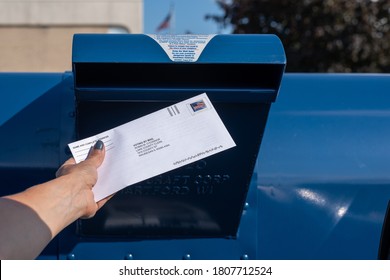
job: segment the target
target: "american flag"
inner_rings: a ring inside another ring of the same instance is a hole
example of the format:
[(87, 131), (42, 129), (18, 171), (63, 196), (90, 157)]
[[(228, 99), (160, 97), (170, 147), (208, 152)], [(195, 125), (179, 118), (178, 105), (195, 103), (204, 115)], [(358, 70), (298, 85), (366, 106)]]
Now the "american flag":
[(165, 18), (160, 24), (160, 25), (157, 27), (156, 32), (159, 32), (170, 27), (171, 20), (172, 16), (172, 9), (171, 9), (167, 16)]
[(194, 112), (196, 112), (205, 108), (206, 108), (206, 105), (204, 101), (202, 100), (201, 100), (190, 104), (190, 105), (192, 108)]

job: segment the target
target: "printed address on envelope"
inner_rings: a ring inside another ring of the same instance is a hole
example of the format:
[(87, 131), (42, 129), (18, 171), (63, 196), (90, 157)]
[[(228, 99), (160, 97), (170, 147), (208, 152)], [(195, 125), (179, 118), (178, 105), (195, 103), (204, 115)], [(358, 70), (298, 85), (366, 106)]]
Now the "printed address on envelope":
[(106, 154), (104, 162), (98, 170), (98, 180), (93, 189), (96, 202), (128, 186), (191, 163), (231, 148), (237, 146), (205, 93), (199, 95), (160, 110), (135, 120), (98, 134), (69, 144), (71, 152), (77, 163), (85, 159), (91, 146), (99, 139), (104, 142), (106, 149)]

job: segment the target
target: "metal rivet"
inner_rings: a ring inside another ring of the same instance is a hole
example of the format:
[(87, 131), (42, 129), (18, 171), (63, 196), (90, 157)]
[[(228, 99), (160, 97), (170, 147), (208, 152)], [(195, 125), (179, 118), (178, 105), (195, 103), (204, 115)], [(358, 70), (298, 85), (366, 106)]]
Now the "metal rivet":
[(131, 254), (127, 254), (124, 259), (127, 260), (133, 260), (133, 255)]
[(249, 258), (250, 257), (246, 254), (243, 255), (239, 258), (242, 260), (248, 260)]
[(186, 254), (183, 256), (183, 260), (190, 260), (191, 259), (191, 255), (190, 254)]
[(66, 258), (68, 260), (75, 260), (75, 254), (71, 253), (72, 254), (68, 254)]

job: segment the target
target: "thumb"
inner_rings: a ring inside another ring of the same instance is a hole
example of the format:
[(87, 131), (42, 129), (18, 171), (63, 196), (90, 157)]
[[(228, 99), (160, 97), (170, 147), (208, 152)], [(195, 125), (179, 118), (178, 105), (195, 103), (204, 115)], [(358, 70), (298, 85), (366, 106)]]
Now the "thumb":
[(98, 140), (92, 148), (91, 146), (91, 148), (86, 159), (84, 160), (92, 164), (97, 168), (101, 165), (104, 159), (105, 155), (105, 148), (104, 143), (100, 140)]

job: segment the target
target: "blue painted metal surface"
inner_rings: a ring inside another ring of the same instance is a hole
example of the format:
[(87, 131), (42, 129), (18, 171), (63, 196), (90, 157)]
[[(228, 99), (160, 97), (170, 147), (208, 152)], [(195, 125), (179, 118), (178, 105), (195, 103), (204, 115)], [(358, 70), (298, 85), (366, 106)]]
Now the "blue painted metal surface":
[[(377, 255), (382, 224), (390, 194), (390, 128), (390, 75), (285, 74), (280, 94), (270, 113), (256, 169), (251, 184), (247, 200), (248, 204), (242, 219), (237, 240), (216, 239), (128, 241), (78, 242), (77, 238), (69, 239), (68, 232), (74, 230), (73, 225), (58, 236), (42, 254), (41, 258), (125, 259), (131, 254), (133, 259), (180, 259), (188, 253), (193, 259), (238, 259), (247, 254), (250, 259), (374, 259)], [(2, 141), (1, 165), (2, 193), (9, 193), (53, 176), (61, 157), (67, 158), (63, 144), (49, 150), (41, 143), (52, 138), (37, 138), (41, 127), (56, 127), (59, 136), (63, 127), (73, 128), (72, 111), (62, 113), (54, 106), (62, 100), (72, 104), (71, 74), (0, 74), (0, 90), (2, 97), (0, 117), (3, 121), (0, 129), (2, 137), (16, 141)], [(21, 150), (26, 155), (24, 159), (7, 155), (7, 149)], [(15, 108), (15, 96), (23, 95), (25, 103)], [(11, 159), (16, 159), (9, 169), (15, 171), (5, 176), (3, 168), (10, 164)], [(27, 173), (15, 167), (27, 165), (35, 163)], [(19, 89), (19, 84), (30, 84), (29, 90)], [(243, 232), (256, 236), (247, 239), (241, 238)], [(54, 155), (58, 156), (56, 160), (45, 161)], [(255, 217), (256, 223), (246, 223)], [(53, 119), (60, 121), (54, 126)], [(31, 140), (40, 142), (30, 144)], [(60, 141), (58, 137), (51, 141)], [(42, 152), (39, 156), (34, 152)]]
[(2, 184), (0, 191), (1, 195), (19, 191), (31, 185), (53, 177), (53, 172), (57, 169), (60, 162), (61, 125), (62, 97), (64, 92), (72, 89), (66, 81), (67, 74), (55, 73), (46, 74), (30, 73), (0, 73), (0, 93), (1, 97), (0, 110), (0, 143), (2, 149), (0, 156), (0, 176)]
[[(130, 62), (135, 63), (155, 63), (156, 61), (166, 63), (173, 63), (159, 45), (155, 43), (153, 39), (146, 35), (142, 34), (133, 34), (130, 36), (126, 34), (91, 34), (76, 34), (74, 37), (72, 59), (73, 63), (126, 63)], [(284, 49), (278, 37), (274, 35), (218, 35), (213, 38), (202, 53), (198, 61), (200, 63), (226, 63), (227, 61), (245, 63), (285, 64), (286, 60), (284, 53)], [(252, 45), (251, 49), (241, 47), (246, 45)], [(262, 40), (256, 40), (259, 36)]]
[(271, 110), (264, 139), (258, 161), (259, 228), (258, 249), (259, 257), (269, 259), (375, 259), (377, 255), (382, 224), (387, 204), (390, 198), (390, 75), (333, 75), (291, 74), (284, 77), (281, 91), (277, 101)]

